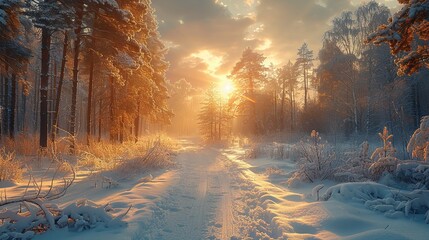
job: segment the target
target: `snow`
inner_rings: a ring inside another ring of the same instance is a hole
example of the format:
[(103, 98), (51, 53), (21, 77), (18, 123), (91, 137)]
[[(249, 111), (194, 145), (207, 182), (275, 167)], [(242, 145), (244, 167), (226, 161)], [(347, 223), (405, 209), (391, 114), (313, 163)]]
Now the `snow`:
[[(297, 168), (296, 163), (288, 159), (266, 156), (257, 156), (251, 160), (245, 157), (246, 149), (237, 146), (221, 149), (198, 145), (192, 138), (179, 141), (182, 146), (175, 159), (176, 164), (173, 168), (147, 171), (134, 178), (116, 180), (114, 175), (105, 176), (90, 174), (86, 172), (77, 172), (76, 182), (62, 199), (58, 200), (58, 207), (63, 210), (61, 215), (55, 219), (57, 226), (63, 226), (53, 231), (48, 231), (41, 235), (36, 234), (32, 239), (210, 239), (426, 239), (429, 204), (429, 190), (417, 189), (413, 191), (401, 190), (372, 182), (349, 183), (337, 184), (331, 181), (319, 181), (312, 183), (303, 183), (292, 189), (286, 182)], [(417, 164), (406, 163), (397, 167), (404, 174), (419, 175), (425, 168)], [(118, 183), (116, 187), (102, 188), (100, 182), (107, 179)], [(68, 221), (69, 217), (77, 219), (73, 224)], [(321, 201), (316, 201), (319, 194)], [(28, 232), (28, 238), (33, 233)], [(95, 181), (99, 182), (95, 188)]]
[(421, 159), (428, 160), (429, 156), (429, 116), (424, 116), (421, 120), (420, 128), (417, 129), (412, 136), (408, 144), (407, 149), (408, 152), (412, 152), (413, 157), (415, 157)]
[(6, 19), (8, 17), (6, 12), (4, 10), (0, 9), (0, 23), (5, 26), (7, 24)]

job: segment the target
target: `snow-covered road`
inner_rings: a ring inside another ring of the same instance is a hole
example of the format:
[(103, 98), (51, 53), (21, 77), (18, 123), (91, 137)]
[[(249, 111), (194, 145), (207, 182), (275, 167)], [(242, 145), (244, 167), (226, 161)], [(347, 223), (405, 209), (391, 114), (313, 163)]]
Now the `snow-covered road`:
[(66, 229), (50, 231), (35, 238), (38, 239), (72, 239), (178, 239), (182, 240), (205, 239), (359, 239), (384, 239), (384, 236), (389, 236), (393, 239), (420, 239), (422, 230), (428, 225), (411, 221), (407, 218), (389, 219), (382, 215), (367, 209), (361, 204), (338, 202), (339, 201), (316, 202), (308, 194), (314, 186), (310, 185), (303, 189), (288, 189), (284, 183), (287, 179), (286, 175), (276, 179), (271, 179), (264, 173), (269, 166), (279, 166), (288, 171), (292, 171), (295, 165), (288, 160), (280, 161), (265, 158), (244, 161), (244, 149), (238, 147), (225, 149), (220, 149), (200, 146), (193, 141), (184, 140), (176, 158), (177, 167), (167, 171), (161, 171), (150, 181), (140, 181), (122, 182), (116, 189), (94, 189), (92, 182), (82, 181), (68, 196), (84, 196), (102, 205), (108, 203), (120, 213), (127, 210), (129, 206), (133, 206), (124, 219), (127, 225), (110, 228), (99, 227), (80, 233), (70, 232)]
[(278, 230), (274, 225), (273, 216), (262, 205), (254, 187), (250, 181), (245, 179), (245, 175), (240, 172), (239, 166), (235, 164), (220, 150), (211, 148), (188, 148), (177, 156), (179, 166), (170, 180), (169, 186), (163, 195), (152, 208), (152, 217), (142, 225), (140, 232), (136, 234), (136, 238), (163, 239), (240, 239), (247, 237), (258, 239), (263, 237), (276, 238), (280, 236)]
[(234, 235), (234, 231), (232, 208), (232, 195), (230, 178), (219, 151), (208, 149), (200, 149), (198, 150), (189, 150), (179, 155), (177, 160), (180, 165), (174, 178), (171, 179), (171, 184), (167, 191), (167, 193), (156, 205), (155, 213), (152, 222), (156, 222), (157, 227), (151, 229), (157, 231), (151, 235), (158, 239), (203, 239), (213, 236), (229, 239)]

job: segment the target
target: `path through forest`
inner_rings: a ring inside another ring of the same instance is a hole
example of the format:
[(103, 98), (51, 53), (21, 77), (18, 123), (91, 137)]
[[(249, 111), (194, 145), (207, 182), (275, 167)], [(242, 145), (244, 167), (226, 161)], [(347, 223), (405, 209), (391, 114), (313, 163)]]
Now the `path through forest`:
[[(115, 215), (125, 211), (132, 205), (132, 208), (124, 218), (124, 222), (115, 226), (97, 228), (77, 234), (66, 229), (60, 230), (63, 239), (130, 239), (134, 240), (147, 239), (190, 239), (317, 239), (383, 239), (386, 235), (393, 239), (425, 239), (421, 233), (428, 227), (423, 221), (412, 221), (408, 218), (392, 219), (366, 208), (363, 204), (335, 201), (317, 202), (309, 193), (317, 183), (305, 185), (298, 189), (288, 189), (286, 182), (296, 165), (288, 160), (279, 161), (268, 158), (246, 159), (244, 149), (237, 146), (223, 149), (219, 148), (204, 147), (191, 140), (180, 140), (181, 149), (175, 158), (178, 167), (154, 173), (154, 178), (149, 181), (141, 181), (121, 182), (118, 187), (110, 189), (94, 188), (92, 181), (83, 181), (70, 189), (68, 201), (75, 201), (77, 197), (87, 197), (102, 205), (110, 204), (116, 210)], [(271, 167), (280, 167), (285, 174), (277, 177), (268, 177), (266, 173)], [(58, 231), (49, 231), (34, 239), (58, 239)]]
[(240, 173), (240, 169), (219, 149), (196, 147), (189, 143), (188, 147), (177, 156), (178, 167), (163, 197), (157, 201), (152, 209), (153, 213), (149, 221), (143, 224), (139, 233), (135, 238), (164, 239), (237, 239), (246, 236), (257, 238), (262, 235), (272, 238), (279, 236), (275, 226), (271, 226), (272, 219), (267, 219), (273, 214), (263, 214), (265, 210), (258, 202), (258, 196), (253, 190), (252, 184)]

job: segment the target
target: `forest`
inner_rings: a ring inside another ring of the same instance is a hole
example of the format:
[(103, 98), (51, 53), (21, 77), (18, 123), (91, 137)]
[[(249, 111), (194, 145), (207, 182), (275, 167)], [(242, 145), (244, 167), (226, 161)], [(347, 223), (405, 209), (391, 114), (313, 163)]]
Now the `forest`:
[[(427, 40), (422, 34), (411, 32), (406, 38), (408, 42), (389, 40), (387, 36), (370, 35), (386, 24), (391, 16), (390, 11), (387, 7), (373, 1), (358, 7), (355, 11), (347, 11), (333, 19), (331, 28), (323, 34), (323, 47), (316, 54), (306, 42), (297, 50), (295, 59), (286, 60), (284, 65), (267, 64), (270, 60), (265, 57), (263, 52), (259, 52), (246, 48), (228, 76), (235, 89), (231, 97), (222, 104), (218, 92), (226, 92), (221, 86), (214, 84), (204, 97), (203, 106), (199, 116), (201, 131), (209, 140), (220, 140), (222, 135), (225, 139), (232, 133), (230, 129), (235, 123), (235, 134), (252, 135), (280, 134), (291, 141), (296, 140), (293, 136), (308, 133), (315, 129), (336, 142), (346, 141), (377, 140), (376, 132), (382, 131), (385, 126), (396, 136), (394, 143), (402, 154), (406, 154), (406, 146), (411, 135), (420, 124), (421, 118), (429, 113), (428, 96), (429, 91), (427, 63), (425, 52)], [(416, 54), (422, 54), (412, 59), (407, 59)], [(418, 34), (419, 38), (414, 39), (413, 34)], [(417, 47), (422, 50), (412, 50)]]
[(429, 0), (372, 0), (364, 2), (353, 0), (336, 1), (326, 0), (67, 0), (0, 0), (0, 240), (27, 239), (372, 239), (426, 239), (429, 218)]
[(105, 138), (111, 141), (124, 141), (132, 138), (137, 140), (142, 125), (156, 122), (160, 125), (167, 124), (172, 114), (167, 108), (166, 103), (168, 95), (165, 83), (165, 73), (169, 65), (165, 60), (166, 49), (160, 38), (154, 13), (149, 1), (2, 1), (1, 76), (1, 134), (6, 138), (14, 139), (16, 135), (39, 135), (39, 147), (46, 148), (49, 142), (54, 142), (57, 134), (70, 136), (72, 149), (76, 138), (89, 145), (91, 141), (100, 141)]

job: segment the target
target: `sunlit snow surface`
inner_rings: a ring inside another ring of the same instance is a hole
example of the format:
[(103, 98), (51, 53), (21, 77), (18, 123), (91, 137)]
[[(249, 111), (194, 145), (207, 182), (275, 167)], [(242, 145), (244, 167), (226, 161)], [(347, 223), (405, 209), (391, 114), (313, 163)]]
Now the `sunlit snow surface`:
[[(78, 173), (81, 178), (62, 200), (64, 204), (69, 203), (81, 198), (87, 198), (100, 204), (110, 204), (120, 212), (125, 210), (131, 205), (133, 206), (125, 218), (126, 225), (107, 228), (103, 226), (81, 232), (70, 232), (67, 228), (38, 235), (34, 239), (425, 239), (429, 233), (428, 225), (412, 217), (388, 218), (381, 213), (367, 209), (364, 205), (353, 201), (348, 202), (331, 199), (325, 202), (316, 202), (311, 194), (312, 188), (320, 183), (304, 184), (297, 188), (288, 189), (286, 182), (290, 172), (295, 168), (294, 164), (287, 160), (273, 160), (266, 158), (247, 160), (243, 158), (244, 150), (238, 147), (223, 149), (199, 146), (193, 139), (180, 140), (182, 148), (177, 155), (176, 160), (178, 164), (176, 168), (152, 173), (153, 180), (146, 181), (147, 173), (139, 178), (120, 182), (119, 186), (110, 189), (94, 188), (93, 181), (84, 173)], [(265, 173), (269, 167), (275, 167), (283, 170), (283, 174), (269, 177)], [(334, 183), (324, 182), (325, 186), (321, 193)]]

